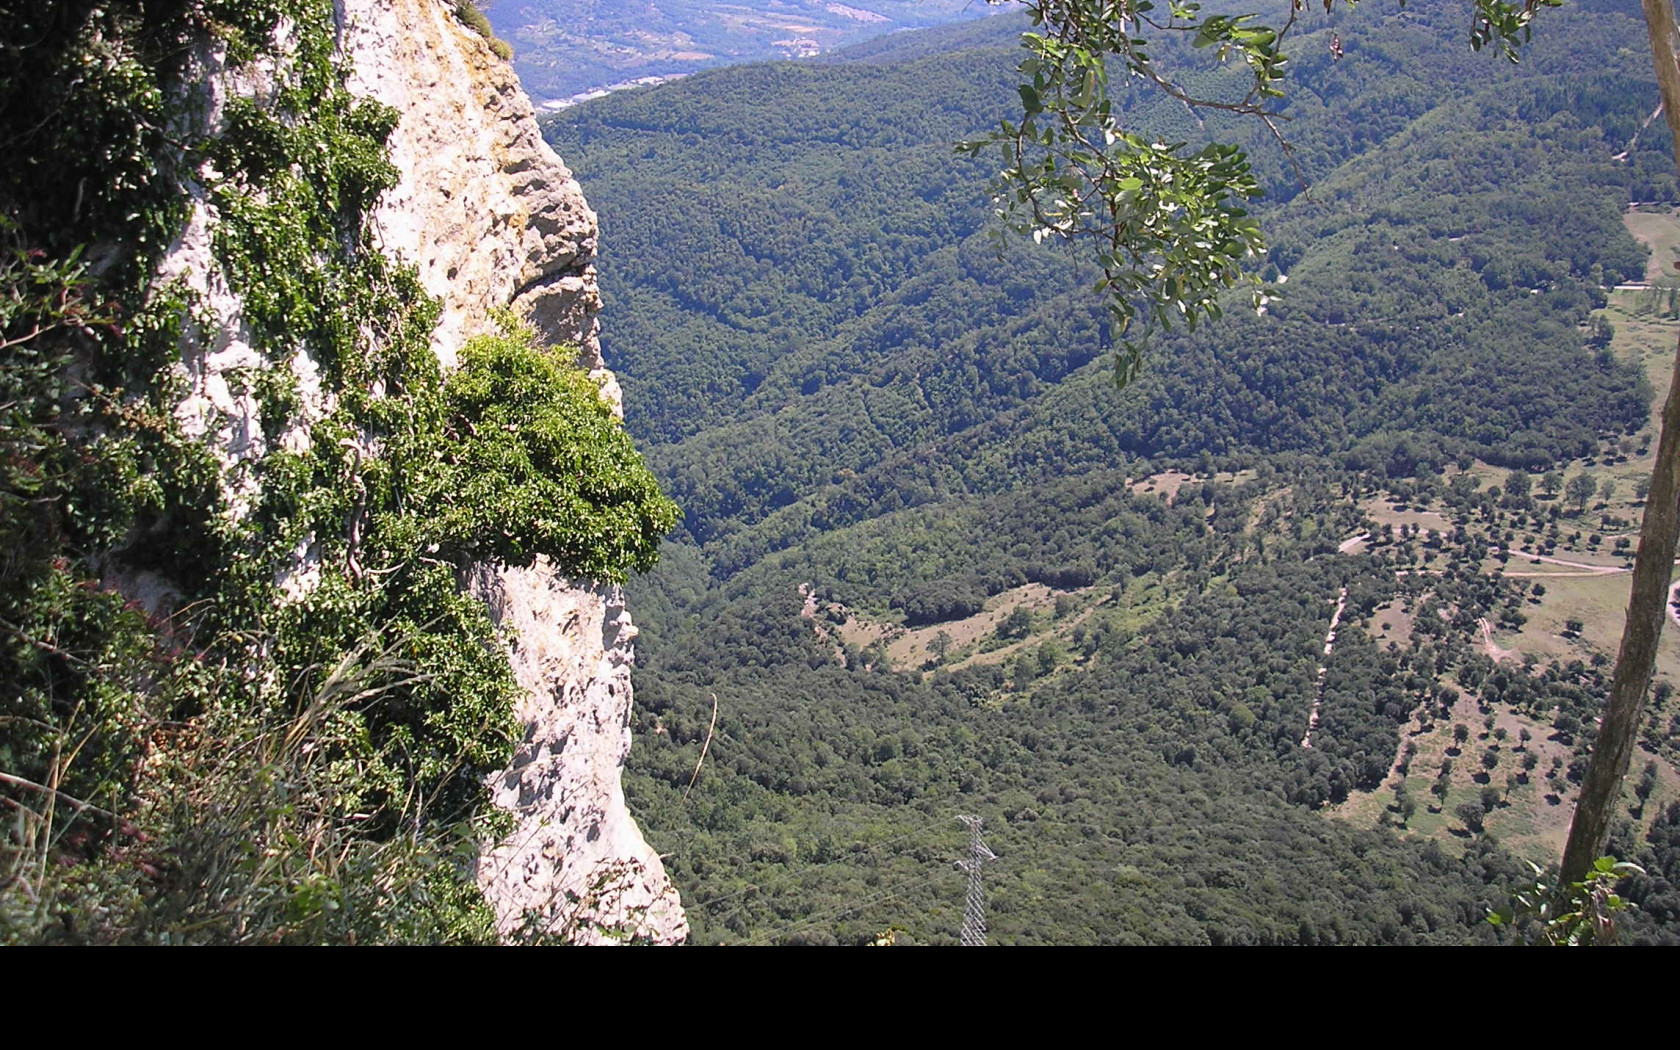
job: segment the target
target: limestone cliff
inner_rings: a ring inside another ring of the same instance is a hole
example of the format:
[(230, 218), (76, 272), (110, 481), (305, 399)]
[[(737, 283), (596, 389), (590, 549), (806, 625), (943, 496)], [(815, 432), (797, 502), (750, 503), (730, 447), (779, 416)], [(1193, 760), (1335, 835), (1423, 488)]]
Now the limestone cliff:
[[(508, 64), (454, 17), (448, 0), (342, 0), (342, 46), (353, 72), (352, 89), (396, 108), (403, 115), (389, 143), (402, 183), (381, 202), (375, 219), (387, 252), (416, 266), (426, 289), (444, 304), (432, 347), (447, 368), (464, 339), (491, 327), (491, 311), (509, 305), (532, 322), (546, 342), (579, 346), (580, 360), (616, 404), (619, 387), (603, 366), (597, 340), (596, 219), (573, 176), (542, 139), (529, 101)], [(469, 582), (504, 630), (515, 673), (525, 694), (518, 714), (527, 728), (512, 765), (495, 782), (496, 803), (515, 815), (515, 830), (481, 860), (479, 881), (504, 931), (567, 929), (575, 939), (597, 943), (626, 935), (661, 942), (681, 941), (688, 929), (673, 886), (626, 809), (619, 772), (628, 754), (634, 630), (619, 587), (563, 580), (541, 561), (531, 568), (474, 567)]]
[[(542, 139), (529, 101), (507, 63), (455, 17), (450, 0), (337, 0), (338, 43), (351, 92), (391, 106), (400, 118), (387, 143), (401, 182), (382, 196), (372, 219), (379, 248), (392, 260), (414, 267), (426, 292), (442, 305), (431, 348), (447, 371), (468, 339), (496, 329), (495, 313), (510, 307), (531, 322), (545, 344), (577, 346), (580, 361), (616, 410), (620, 389), (601, 359), (597, 337), (596, 220), (575, 179)], [(557, 934), (590, 944), (629, 939), (671, 944), (687, 937), (687, 925), (675, 891), (627, 810), (619, 776), (630, 747), (631, 668), (635, 632), (618, 586), (564, 579), (542, 558), (528, 568), (476, 564), (463, 571), (461, 585), (484, 602), (499, 629), (522, 694), (517, 713), (526, 730), (511, 764), (491, 784), (495, 802), (514, 816), (514, 831), (482, 855), (477, 878), (504, 936)], [(211, 251), (215, 215), (199, 194), (190, 221), (159, 269), (159, 278), (185, 281), (220, 324), (189, 332), (181, 366), (187, 394), (176, 413), (184, 433), (208, 442), (223, 463), (223, 490), (236, 517), (251, 495), (239, 465), (264, 455), (265, 440), (258, 400), (235, 381), (239, 372), (263, 363)], [(263, 70), (230, 72), (212, 47), (203, 54), (206, 120), (213, 125), (228, 98), (267, 90)], [(301, 413), (280, 442), (308, 444), (307, 424), (326, 410), (307, 352), (292, 362), (301, 390)], [(307, 542), (281, 582), (294, 599), (318, 585), (319, 556)], [(122, 580), (130, 592), (166, 588), (162, 580)]]

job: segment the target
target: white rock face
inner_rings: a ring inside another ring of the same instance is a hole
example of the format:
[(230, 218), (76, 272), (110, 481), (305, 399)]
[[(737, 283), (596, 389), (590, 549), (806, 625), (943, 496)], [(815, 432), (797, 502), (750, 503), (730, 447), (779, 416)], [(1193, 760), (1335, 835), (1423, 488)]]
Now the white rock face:
[(518, 713), (527, 730), (510, 767), (493, 782), (496, 804), (519, 817), (516, 831), (480, 860), (480, 884), (496, 908), (504, 935), (554, 931), (575, 942), (600, 943), (629, 939), (669, 942), (684, 938), (688, 929), (675, 893), (626, 809), (619, 772), (629, 752), (631, 643), (636, 635), (617, 586), (572, 584), (541, 563), (526, 570), (477, 566), (468, 579), (472, 592), (486, 601), (494, 620), (513, 637), (511, 661), (525, 694)]
[(403, 174), (402, 184), (383, 198), (375, 220), (386, 251), (416, 264), (424, 287), (445, 305), (432, 345), (446, 367), (453, 365), (461, 345), (473, 335), (491, 329), (490, 308), (511, 305), (554, 341), (578, 345), (580, 366), (595, 372), (602, 369), (595, 318), (600, 306), (595, 268), (597, 220), (568, 169), (542, 139), (531, 104), (509, 66), (494, 55), (484, 41), (455, 18), (448, 0), (341, 0), (343, 47), (353, 63), (350, 90), (394, 106), (404, 116), (390, 141), (391, 158)]
[[(248, 466), (269, 451), (261, 428), (259, 399), (242, 383), (228, 381), (245, 370), (263, 368), (269, 363), (256, 348), (240, 297), (234, 293), (214, 252), (213, 240), (216, 218), (200, 183), (189, 184), (191, 204), (188, 221), (158, 264), (154, 284), (161, 289), (184, 292), (192, 298), (194, 307), (184, 329), (177, 375), (183, 382), (184, 395), (174, 412), (184, 436), (205, 442), (219, 457), (229, 514), (237, 520), (247, 514), (257, 491)], [(271, 89), (271, 71), (263, 62), (244, 69), (229, 69), (223, 47), (212, 43), (196, 49), (188, 59), (195, 72), (189, 78), (199, 86), (197, 110), (188, 120), (210, 130), (222, 128), (224, 107), (231, 98), (259, 94)]]
[[(336, 0), (341, 49), (352, 70), (350, 89), (398, 109), (401, 119), (389, 142), (401, 184), (382, 199), (373, 221), (384, 252), (416, 267), (424, 287), (444, 308), (432, 345), (445, 369), (453, 367), (466, 340), (495, 328), (494, 312), (509, 307), (532, 322), (546, 343), (578, 347), (578, 363), (596, 377), (605, 399), (618, 407), (618, 384), (602, 364), (597, 338), (596, 219), (570, 172), (541, 138), (532, 107), (511, 70), (474, 31), (458, 23), (449, 0)], [(553, 934), (584, 943), (681, 942), (689, 932), (676, 892), (627, 810), (620, 776), (630, 745), (632, 625), (617, 587), (565, 580), (540, 561), (530, 568), (472, 566), (463, 580), (502, 628), (514, 672), (524, 691), (518, 711), (526, 732), (511, 766), (491, 780), (495, 801), (517, 819), (513, 833), (482, 856), (477, 877), (505, 935)], [(265, 366), (243, 318), (243, 307), (212, 252), (213, 210), (198, 198), (188, 223), (160, 265), (160, 284), (177, 280), (195, 295), (206, 324), (188, 331), (179, 368), (186, 394), (175, 412), (184, 432), (207, 443), (220, 459), (230, 513), (241, 516), (256, 494), (246, 465), (267, 452), (257, 399), (234, 380), (239, 370)], [(215, 129), (227, 98), (266, 90), (265, 70), (229, 71), (213, 44), (198, 56), (204, 89), (200, 120)], [(305, 418), (292, 421), (278, 443), (296, 450), (308, 441), (307, 423), (330, 408), (312, 360), (300, 353), (294, 360)], [(320, 578), (317, 559), (306, 542), (278, 582), (293, 599), (309, 592)], [(168, 598), (167, 581), (118, 578), (154, 605)]]
[[(597, 337), (596, 218), (572, 175), (541, 137), (531, 104), (508, 65), (454, 17), (448, 0), (339, 0), (342, 46), (353, 69), (350, 88), (398, 109), (402, 118), (391, 139), (391, 157), (403, 176), (375, 214), (384, 251), (417, 267), (424, 287), (444, 305), (432, 346), (446, 368), (453, 365), (465, 340), (493, 328), (492, 311), (508, 305), (533, 323), (547, 343), (577, 345), (580, 365), (593, 373), (615, 405), (618, 386), (602, 365)], [(513, 668), (525, 693), (518, 712), (527, 729), (512, 766), (492, 781), (497, 804), (515, 814), (514, 832), (481, 859), (479, 881), (506, 935), (541, 931), (595, 944), (630, 938), (669, 944), (687, 937), (686, 919), (662, 865), (631, 818), (622, 793), (621, 768), (628, 755), (634, 629), (617, 588), (565, 581), (543, 562), (527, 569), (474, 566), (467, 581), (507, 634)]]

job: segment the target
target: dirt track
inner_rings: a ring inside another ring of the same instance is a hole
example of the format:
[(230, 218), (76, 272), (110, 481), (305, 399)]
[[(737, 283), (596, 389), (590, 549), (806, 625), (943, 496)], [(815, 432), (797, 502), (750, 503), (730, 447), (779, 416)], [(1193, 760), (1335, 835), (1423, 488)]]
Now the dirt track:
[[(1317, 670), (1317, 687), (1309, 718), (1308, 728), (1301, 742), (1302, 748), (1312, 748), (1311, 738), (1313, 731), (1317, 728), (1325, 678), (1327, 674), (1327, 666), (1322, 662)], [(1325, 638), (1323, 656), (1326, 661), (1333, 651), (1337, 629), (1344, 611), (1348, 592), (1347, 587), (1343, 586), (1340, 591)]]

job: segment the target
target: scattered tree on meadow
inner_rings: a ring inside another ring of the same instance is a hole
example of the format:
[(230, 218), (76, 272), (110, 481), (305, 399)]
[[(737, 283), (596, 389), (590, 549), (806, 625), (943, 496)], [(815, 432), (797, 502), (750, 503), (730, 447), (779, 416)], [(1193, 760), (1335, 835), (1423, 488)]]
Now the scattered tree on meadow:
[(1527, 472), (1519, 469), (1510, 471), (1507, 476), (1504, 487), (1505, 501), (1508, 506), (1519, 508), (1527, 507), (1530, 503), (1531, 479)]
[(1016, 606), (1006, 618), (998, 625), (997, 634), (1003, 638), (1021, 638), (1030, 633), (1033, 625), (1032, 613), (1024, 606)]
[(940, 630), (929, 643), (929, 651), (937, 659), (942, 662), (946, 659), (953, 645), (953, 639), (946, 631)]
[(1577, 512), (1583, 512), (1597, 490), (1597, 481), (1590, 473), (1582, 472), (1571, 477), (1567, 482), (1565, 493), (1569, 502), (1573, 504)]
[(1635, 784), (1634, 792), (1638, 802), (1638, 807), (1641, 811), (1655, 789), (1659, 781), (1658, 768), (1654, 761), (1648, 761), (1645, 766), (1639, 779)]

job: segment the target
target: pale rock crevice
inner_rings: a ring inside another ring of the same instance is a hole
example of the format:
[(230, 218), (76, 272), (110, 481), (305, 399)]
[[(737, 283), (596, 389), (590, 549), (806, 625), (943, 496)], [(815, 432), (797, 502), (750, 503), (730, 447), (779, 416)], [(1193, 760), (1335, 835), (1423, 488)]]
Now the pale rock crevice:
[[(218, 460), (225, 515), (234, 522), (246, 518), (260, 493), (252, 467), (272, 449), (263, 425), (262, 406), (251, 380), (274, 363), (258, 348), (243, 305), (216, 253), (215, 236), (219, 218), (207, 189), (223, 176), (206, 159), (187, 181), (188, 218), (153, 271), (153, 286), (163, 294), (182, 297), (187, 305), (178, 360), (173, 367), (183, 392), (172, 412), (183, 436), (202, 442)], [(210, 39), (193, 50), (185, 81), (193, 86), (173, 133), (182, 139), (220, 132), (229, 100), (271, 95), (280, 74), (268, 58), (242, 67), (229, 66), (224, 43)], [(289, 359), (300, 409), (297, 417), (283, 422), (276, 445), (292, 453), (308, 450), (310, 426), (332, 410), (333, 398), (323, 390), (318, 363), (301, 347)], [(103, 571), (108, 584), (136, 597), (153, 614), (169, 608), (178, 596), (172, 585), (149, 573), (138, 574), (111, 560)], [(294, 598), (307, 591), (319, 575), (318, 558), (301, 552), (294, 564), (279, 571), (275, 583)]]
[[(214, 234), (218, 218), (204, 188), (219, 176), (207, 161), (188, 184), (189, 218), (157, 265), (153, 286), (186, 299), (189, 313), (182, 331), (181, 356), (174, 369), (185, 393), (173, 411), (182, 435), (205, 443), (219, 459), (228, 516), (236, 520), (244, 517), (257, 493), (248, 467), (268, 451), (257, 398), (241, 378), (269, 365), (267, 358), (254, 346), (255, 340), (244, 315), (244, 307), (215, 254)], [(224, 45), (209, 41), (192, 52), (188, 80), (197, 87), (181, 121), (197, 130), (216, 132), (223, 126), (225, 105), (230, 98), (260, 95), (272, 90), (273, 70), (263, 63), (236, 70), (228, 67)], [(174, 129), (185, 138), (193, 133), (184, 127)]]
[[(254, 467), (271, 450), (253, 378), (274, 364), (258, 347), (241, 299), (216, 253), (215, 236), (220, 219), (208, 189), (223, 177), (207, 159), (186, 180), (187, 220), (153, 270), (154, 293), (180, 297), (187, 310), (181, 329), (180, 356), (173, 367), (182, 394), (172, 411), (182, 436), (204, 444), (217, 461), (223, 512), (231, 521), (245, 521), (260, 494)], [(266, 58), (238, 68), (227, 63), (227, 45), (212, 38), (192, 49), (183, 83), (192, 84), (171, 132), (183, 140), (223, 130), (228, 100), (271, 95), (280, 76), (274, 61)], [(308, 449), (310, 425), (333, 410), (333, 398), (322, 388), (318, 365), (303, 348), (290, 355), (300, 415), (285, 421), (276, 444), (292, 453)], [(171, 581), (124, 566), (119, 559), (105, 559), (101, 579), (157, 616), (172, 612), (180, 595)], [(319, 580), (319, 558), (306, 551), (276, 574), (276, 585), (293, 598), (303, 595)], [(282, 24), (282, 50), (288, 29)]]

